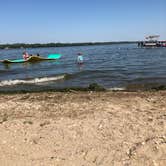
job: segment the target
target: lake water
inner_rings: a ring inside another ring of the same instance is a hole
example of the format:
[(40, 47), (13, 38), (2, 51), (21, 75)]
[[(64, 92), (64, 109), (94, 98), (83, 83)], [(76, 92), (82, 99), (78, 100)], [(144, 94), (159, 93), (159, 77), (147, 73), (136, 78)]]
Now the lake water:
[[(86, 87), (92, 83), (97, 83), (107, 88), (122, 88), (131, 87), (137, 85), (137, 88), (147, 85), (156, 84), (166, 85), (166, 48), (138, 48), (136, 44), (117, 44), (113, 45), (87, 46), (48, 48), (44, 48), (26, 49), (30, 54), (34, 54), (38, 53), (45, 57), (52, 53), (59, 53), (63, 56), (57, 61), (45, 61), (34, 63), (6, 64), (0, 63), (0, 91), (30, 90), (43, 90), (59, 88), (70, 87)], [(18, 59), (22, 58), (23, 49), (13, 49), (9, 50), (0, 50), (0, 59)], [(84, 64), (79, 66), (76, 62), (78, 52), (82, 52), (84, 56)]]

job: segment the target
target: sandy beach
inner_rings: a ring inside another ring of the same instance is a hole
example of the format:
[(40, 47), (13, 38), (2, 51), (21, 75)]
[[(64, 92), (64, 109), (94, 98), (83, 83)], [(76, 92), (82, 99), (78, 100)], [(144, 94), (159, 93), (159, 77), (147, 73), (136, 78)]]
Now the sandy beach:
[(16, 94), (0, 95), (0, 165), (5, 166), (33, 166), (31, 165), (40, 166), (105, 166), (166, 166), (166, 91), (150, 92), (74, 92), (69, 93), (55, 92), (51, 92)]

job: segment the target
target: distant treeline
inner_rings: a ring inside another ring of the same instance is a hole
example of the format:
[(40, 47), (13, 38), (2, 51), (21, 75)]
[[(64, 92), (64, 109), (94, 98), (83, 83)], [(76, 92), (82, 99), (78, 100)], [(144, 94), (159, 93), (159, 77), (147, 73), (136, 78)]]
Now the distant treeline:
[(135, 42), (131, 41), (123, 41), (121, 42), (95, 42), (79, 43), (50, 43), (42, 44), (38, 43), (32, 44), (19, 43), (11, 44), (0, 44), (0, 49), (9, 49), (24, 48), (32, 48), (47, 47), (60, 47), (75, 46), (83, 46), (98, 45), (104, 45), (119, 44), (123, 44), (138, 43), (134, 41)]

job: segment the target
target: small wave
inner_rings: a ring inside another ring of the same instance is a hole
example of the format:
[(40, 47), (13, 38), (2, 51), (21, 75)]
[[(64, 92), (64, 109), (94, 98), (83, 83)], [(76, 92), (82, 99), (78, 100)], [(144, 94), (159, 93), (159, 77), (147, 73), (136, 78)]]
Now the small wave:
[(21, 84), (35, 84), (48, 82), (60, 80), (65, 78), (65, 75), (61, 75), (59, 76), (51, 77), (47, 77), (37, 78), (26, 80), (5, 80), (0, 82), (0, 86), (2, 87), (3, 86), (9, 86)]
[(114, 91), (125, 91), (127, 89), (124, 87), (113, 87), (115, 88), (110, 88), (107, 90)]

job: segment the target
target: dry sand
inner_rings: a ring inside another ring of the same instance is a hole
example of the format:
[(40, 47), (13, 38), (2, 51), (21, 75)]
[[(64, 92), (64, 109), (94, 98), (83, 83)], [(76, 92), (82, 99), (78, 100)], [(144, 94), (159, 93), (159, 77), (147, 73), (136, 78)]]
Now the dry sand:
[(166, 166), (166, 92), (162, 92), (93, 92), (51, 93), (34, 93), (7, 95), (0, 95), (0, 165), (3, 166), (87, 166), (149, 166)]

